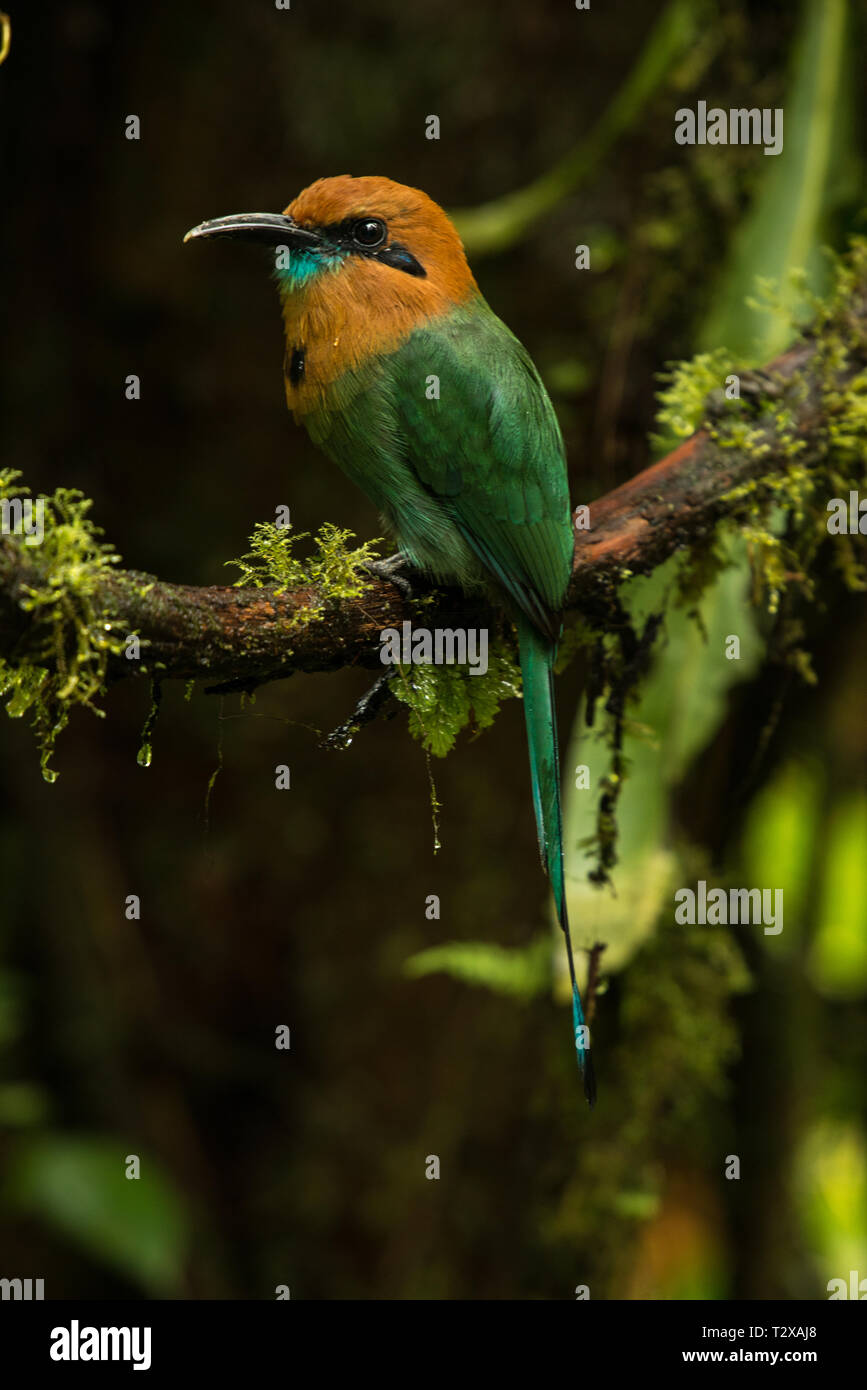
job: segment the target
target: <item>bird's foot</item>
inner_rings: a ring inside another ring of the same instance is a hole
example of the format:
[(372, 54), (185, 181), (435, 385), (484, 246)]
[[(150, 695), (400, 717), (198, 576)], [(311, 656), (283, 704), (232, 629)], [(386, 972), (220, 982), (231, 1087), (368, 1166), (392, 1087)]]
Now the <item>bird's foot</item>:
[(360, 567), (376, 578), (394, 585), (405, 600), (410, 601), (414, 596), (413, 586), (408, 575), (416, 572), (409, 561), (400, 551), (382, 560), (368, 560)]
[(394, 710), (387, 710), (389, 703), (394, 701), (389, 682), (389, 674), (384, 674), (376, 680), (371, 688), (364, 693), (357, 703), (353, 714), (342, 724), (321, 740), (320, 747), (335, 750), (343, 750), (347, 749), (360, 729), (371, 722), (381, 713), (385, 712), (385, 717), (390, 718), (396, 711), (396, 700)]

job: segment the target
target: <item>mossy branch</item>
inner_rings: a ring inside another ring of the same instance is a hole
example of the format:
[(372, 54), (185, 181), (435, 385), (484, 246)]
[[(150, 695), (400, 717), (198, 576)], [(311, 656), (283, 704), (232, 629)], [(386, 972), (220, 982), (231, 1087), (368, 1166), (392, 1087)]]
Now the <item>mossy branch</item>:
[[(350, 550), (348, 533), (324, 526), (306, 563), (293, 556), (295, 539), (271, 526), (257, 526), (249, 553), (239, 562), (241, 587), (194, 587), (124, 570), (87, 515), (88, 501), (62, 488), (45, 505), (44, 536), (39, 544), (23, 533), (0, 535), (0, 688), (13, 715), (33, 707), (53, 734), (65, 723), (70, 703), (92, 704), (105, 687), (130, 675), (205, 680), (224, 688), (250, 688), (291, 674), (358, 666), (381, 670), (379, 634), (408, 620), (427, 627), (502, 625), (479, 601), (417, 584), (411, 601), (392, 583), (367, 572), (371, 544)], [(771, 511), (783, 509), (813, 552), (827, 535), (826, 501), (864, 483), (867, 469), (867, 241), (859, 241), (837, 266), (835, 290), (826, 302), (816, 302), (810, 333), (763, 371), (740, 374), (739, 396), (729, 399), (734, 368), (720, 352), (673, 369), (662, 395), (661, 425), (677, 434), (701, 424), (677, 449), (589, 507), (577, 510), (574, 571), (567, 604), (600, 633), (618, 628), (617, 585), (633, 574), (648, 573), (678, 550), (686, 552), (685, 573), (701, 579), (718, 524), (733, 521), (753, 537), (766, 589), (787, 583), (785, 547), (766, 522)], [(835, 552), (850, 588), (865, 585), (861, 537), (834, 536)], [(0, 475), (3, 508), (25, 495), (12, 474)]]
[[(335, 598), (310, 583), (281, 591), (274, 587), (191, 586), (166, 582), (144, 573), (108, 569), (98, 578), (92, 598), (121, 632), (138, 632), (147, 651), (144, 661), (127, 661), (121, 653), (108, 659), (109, 680), (160, 670), (165, 678), (263, 682), (301, 672), (327, 671), (347, 666), (378, 667), (380, 630), (417, 616), (417, 604), (406, 599), (391, 581), (366, 576), (354, 595)], [(828, 424), (814, 370), (817, 343), (804, 342), (777, 360), (764, 373), (741, 378), (754, 394), (754, 405), (737, 402), (753, 422), (742, 448), (728, 440), (722, 426), (700, 429), (662, 460), (589, 505), (590, 530), (577, 529), (573, 577), (567, 606), (588, 612), (607, 605), (613, 587), (631, 574), (649, 573), (677, 550), (709, 538), (719, 519), (739, 512), (743, 487), (761, 481), (770, 490), (775, 476), (783, 479), (795, 456), (806, 470), (826, 452)], [(45, 609), (22, 606), (22, 596), (45, 585), (48, 579), (39, 547), (25, 548), (13, 536), (0, 536), (0, 656), (17, 665), (41, 653), (50, 669), (55, 659), (44, 651)], [(477, 616), (480, 605), (448, 595), (441, 609), (425, 610), (425, 626)], [(797, 377), (805, 389), (793, 407), (788, 428), (780, 429), (767, 405), (779, 401), (779, 385)], [(841, 390), (863, 367), (848, 360), (837, 375)], [(307, 621), (313, 609), (319, 621)]]

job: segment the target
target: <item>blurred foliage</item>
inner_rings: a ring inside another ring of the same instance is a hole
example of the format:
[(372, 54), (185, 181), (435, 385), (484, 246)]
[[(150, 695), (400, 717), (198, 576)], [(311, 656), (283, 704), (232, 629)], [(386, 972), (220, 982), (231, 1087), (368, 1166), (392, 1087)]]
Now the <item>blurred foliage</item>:
[[(677, 63), (689, 54), (694, 79), (696, 43), (703, 23), (709, 16), (709, 7), (701, 0), (670, 0), (642, 49), (636, 65), (589, 135), (555, 167), (528, 187), (479, 207), (454, 211), (452, 215), (470, 258), (509, 248), (529, 233), (536, 221), (584, 183), (593, 174), (620, 137), (632, 129), (646, 104), (663, 83), (677, 86)], [(594, 267), (604, 270), (604, 257), (599, 261), (597, 241), (593, 239)]]
[(504, 996), (528, 1000), (550, 987), (550, 948), (546, 937), (542, 937), (525, 948), (507, 949), (488, 942), (455, 942), (416, 953), (405, 962), (405, 972), (410, 979), (441, 971), (465, 983), (484, 987)]
[(787, 346), (786, 316), (768, 317), (752, 301), (757, 283), (764, 280), (782, 288), (784, 309), (796, 314), (799, 300), (791, 272), (806, 272), (805, 284), (819, 292), (826, 282), (827, 269), (819, 253), (840, 205), (858, 196), (859, 163), (854, 142), (852, 102), (854, 90), (847, 0), (807, 0), (793, 46), (794, 66), (784, 105), (784, 144), (781, 154), (769, 157), (754, 203), (735, 237), (730, 264), (720, 282), (713, 304), (699, 335), (700, 344), (710, 349), (724, 348), (739, 355), (742, 363), (753, 365), (771, 359)]
[(816, 934), (807, 969), (816, 989), (825, 996), (852, 999), (863, 998), (867, 992), (867, 839), (867, 794), (862, 790), (840, 797), (832, 809), (822, 870), (822, 885)]
[(45, 1132), (35, 1139), (19, 1143), (10, 1165), (6, 1197), (26, 1211), (31, 1211), (102, 1260), (128, 1274), (147, 1295), (166, 1298), (179, 1293), (185, 1252), (187, 1220), (184, 1207), (157, 1167), (147, 1158), (141, 1159), (141, 1176), (127, 1177), (122, 1165), (127, 1162), (116, 1140), (91, 1137), (82, 1139)]
[(811, 1126), (802, 1138), (794, 1164), (797, 1206), (816, 1253), (822, 1260), (821, 1267), (838, 1271), (833, 1277), (845, 1279), (848, 1285), (850, 1269), (863, 1271), (867, 1254), (867, 1146), (863, 1130), (854, 1124), (823, 1120)]

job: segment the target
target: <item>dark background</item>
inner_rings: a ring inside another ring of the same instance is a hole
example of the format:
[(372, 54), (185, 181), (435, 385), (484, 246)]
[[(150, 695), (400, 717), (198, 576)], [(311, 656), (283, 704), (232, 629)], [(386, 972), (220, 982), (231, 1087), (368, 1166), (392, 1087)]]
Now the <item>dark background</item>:
[[(311, 1298), (556, 1298), (588, 1283), (593, 1297), (824, 1297), (826, 1280), (866, 1261), (864, 971), (849, 992), (817, 991), (803, 964), (819, 913), (805, 910), (801, 951), (770, 964), (757, 937), (739, 942), (753, 985), (734, 994), (703, 956), (686, 961), (666, 927), (613, 978), (596, 1018), (600, 1105), (591, 1117), (581, 1103), (564, 1010), (544, 990), (527, 1004), (442, 974), (408, 980), (402, 964), (423, 947), (463, 939), (523, 947), (546, 928), (547, 900), (534, 843), (521, 709), (512, 701), (489, 732), (434, 765), (444, 848), (434, 856), (426, 760), (399, 718), (367, 728), (345, 754), (322, 751), (315, 735), (342, 722), (369, 678), (345, 671), (271, 685), (250, 705), (166, 686), (150, 769), (135, 762), (150, 695), (143, 681), (112, 690), (103, 721), (79, 712), (57, 748), (58, 783), (45, 785), (26, 721), (0, 724), (0, 1166), (0, 1275), (45, 1277), (48, 1297), (272, 1298), (278, 1284)], [(375, 512), (293, 426), (283, 400), (281, 322), (263, 256), (235, 245), (182, 246), (183, 232), (207, 216), (281, 207), (322, 174), (380, 174), (421, 187), (447, 208), (468, 208), (529, 184), (586, 137), (640, 56), (663, 7), (631, 0), (578, 13), (566, 3), (380, 4), (195, 0), (140, 5), (12, 2), (12, 50), (0, 73), (2, 165), (2, 458), (35, 492), (79, 486), (126, 565), (183, 583), (227, 583), (253, 525), (286, 503), (300, 531), (330, 520), (368, 538), (383, 532)], [(548, 381), (564, 428), (575, 500), (597, 496), (648, 463), (657, 372), (695, 351), (737, 235), (772, 161), (751, 149), (689, 150), (673, 143), (673, 109), (703, 100), (782, 106), (802, 15), (796, 5), (698, 5), (694, 42), (590, 177), (504, 252), (473, 262), (483, 294), (525, 343)], [(731, 863), (751, 803), (727, 794), (778, 712), (750, 797), (806, 750), (822, 767), (822, 826), (843, 797), (857, 838), (866, 759), (864, 600), (839, 596), (809, 634), (819, 685), (808, 689), (765, 667), (730, 694), (724, 720), (674, 799), (672, 815), (717, 866)], [(840, 247), (858, 228), (859, 176), (829, 203), (820, 237)], [(654, 997), (690, 1022), (667, 1051), (648, 1051), (644, 1005)], [(572, 666), (558, 685), (564, 732), (578, 708), (582, 670)], [(846, 138), (860, 175), (865, 114), (859, 97)], [(140, 1182), (117, 1181), (128, 1153), (143, 1157)], [(593, 247), (593, 272), (575, 272), (574, 246)], [(743, 1157), (741, 1182), (724, 1181), (726, 1154)], [(292, 791), (274, 791), (276, 764), (292, 766)], [(291, 1027), (291, 1052), (273, 1048), (276, 1025)], [(127, 114), (141, 116), (141, 141), (123, 138)], [(442, 920), (425, 920), (425, 897), (441, 895)], [(124, 399), (127, 374), (141, 376), (141, 401)], [(141, 921), (125, 920), (128, 893), (141, 895)], [(423, 138), (428, 114), (441, 116), (441, 140)], [(440, 1156), (441, 1180), (425, 1180), (428, 1154)], [(820, 834), (807, 845), (815, 868), (827, 848)]]

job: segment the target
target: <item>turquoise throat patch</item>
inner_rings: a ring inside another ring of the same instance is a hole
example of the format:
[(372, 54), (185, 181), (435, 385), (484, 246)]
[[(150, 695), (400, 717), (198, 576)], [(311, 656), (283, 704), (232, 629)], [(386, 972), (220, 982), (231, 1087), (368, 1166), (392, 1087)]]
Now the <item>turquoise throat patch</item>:
[(280, 285), (288, 290), (293, 290), (304, 286), (320, 274), (337, 269), (345, 260), (348, 253), (338, 250), (331, 252), (302, 250), (280, 251), (280, 259), (289, 262), (285, 265), (278, 263), (275, 268), (275, 277)]

